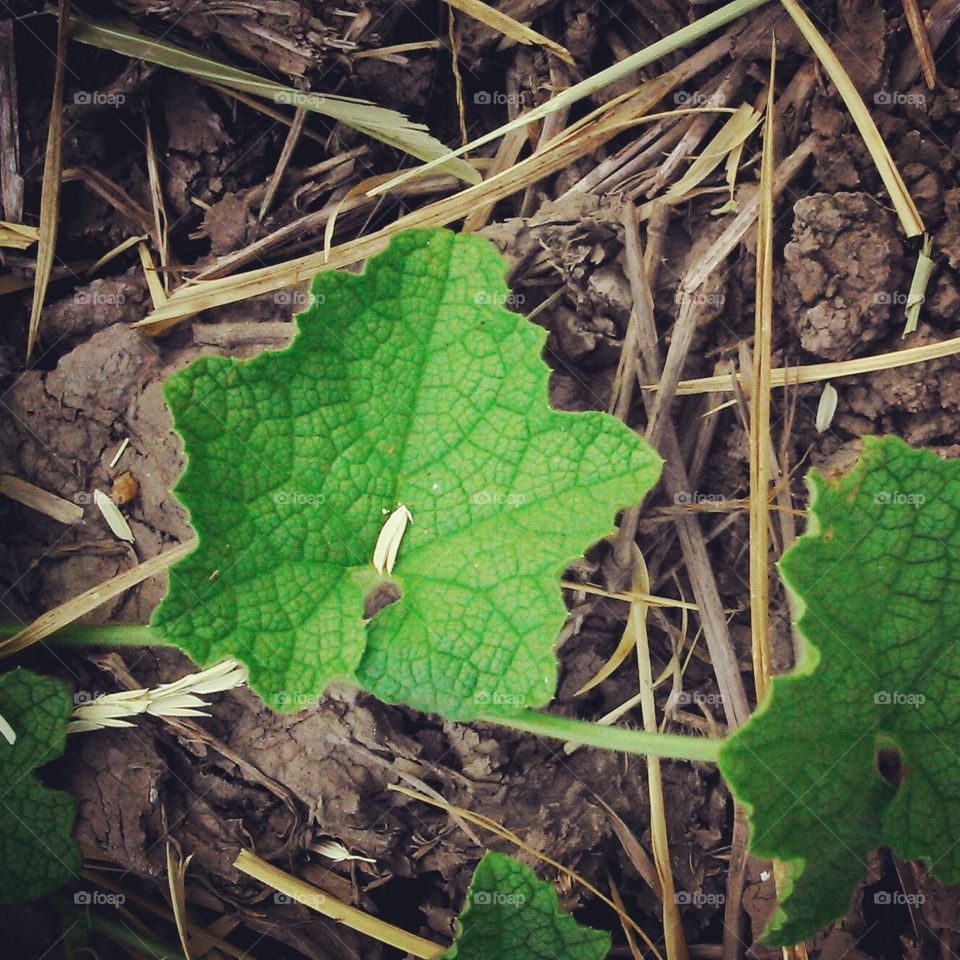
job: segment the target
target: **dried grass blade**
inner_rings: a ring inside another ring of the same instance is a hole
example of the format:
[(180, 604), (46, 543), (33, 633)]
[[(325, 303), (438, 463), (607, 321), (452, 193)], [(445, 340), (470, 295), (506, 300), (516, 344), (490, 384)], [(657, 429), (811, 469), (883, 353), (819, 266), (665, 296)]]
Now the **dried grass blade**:
[(265, 80), (252, 73), (222, 64), (167, 42), (143, 36), (130, 29), (100, 24), (78, 17), (70, 17), (70, 37), (83, 43), (183, 72), (202, 80), (215, 82), (268, 99), (275, 103), (291, 105), (328, 116), (419, 159), (431, 162), (438, 159), (444, 170), (470, 183), (477, 183), (480, 178), (476, 170), (464, 161), (447, 156), (448, 148), (431, 136), (423, 124), (414, 123), (402, 114), (364, 100), (325, 94), (303, 92), (276, 82)]
[(35, 280), (27, 340), (26, 359), (29, 363), (37, 338), (41, 313), (47, 288), (53, 267), (59, 209), (62, 157), (62, 107), (66, 53), (68, 34), (67, 20), (69, 16), (70, 0), (60, 0), (57, 48), (50, 116), (48, 129), (41, 194), (39, 231)]
[(448, 5), (499, 32), (518, 43), (525, 45), (540, 45), (570, 65), (575, 66), (574, 58), (565, 47), (500, 11), (479, 0), (444, 0)]
[(735, 0), (702, 17), (685, 27), (659, 40), (622, 61), (611, 66), (562, 91), (549, 100), (502, 126), (371, 191), (371, 196), (388, 191), (409, 179), (423, 174), (445, 162), (500, 138), (515, 129), (526, 127), (529, 123), (543, 119), (555, 111), (568, 107), (633, 74), (653, 62), (688, 45), (740, 17), (766, 4), (769, 0)]
[(771, 43), (771, 59), (761, 164), (760, 201), (757, 232), (756, 305), (749, 436), (750, 466), (749, 560), (750, 576), (751, 640), (756, 698), (758, 704), (763, 701), (769, 685), (770, 663), (768, 610), (769, 606), (769, 494), (771, 471), (770, 411), (771, 407), (770, 369), (772, 345), (773, 303), (773, 249), (774, 107), (776, 40)]
[(239, 871), (285, 894), (320, 914), (422, 960), (438, 960), (445, 952), (445, 948), (387, 923), (337, 899), (332, 895), (275, 867), (248, 851), (241, 849), (233, 865)]
[(830, 46), (806, 13), (796, 0), (780, 0), (820, 61), (847, 107), (887, 189), (906, 236), (913, 237), (924, 233), (925, 228), (922, 219), (888, 150), (885, 143), (863, 101), (858, 91)]
[(22, 630), (0, 643), (0, 657), (11, 655), (45, 638), (116, 596), (163, 570), (192, 551), (196, 545), (196, 540), (189, 540), (177, 546), (93, 587), (42, 615)]

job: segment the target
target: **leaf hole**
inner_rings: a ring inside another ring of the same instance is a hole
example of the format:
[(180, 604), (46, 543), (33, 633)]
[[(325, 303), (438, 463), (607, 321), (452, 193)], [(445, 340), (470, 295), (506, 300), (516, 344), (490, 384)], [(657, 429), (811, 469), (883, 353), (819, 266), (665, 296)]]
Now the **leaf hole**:
[(370, 620), (386, 607), (398, 601), (403, 596), (399, 584), (389, 580), (385, 580), (377, 583), (364, 598), (364, 620)]
[(902, 778), (903, 770), (902, 759), (898, 747), (888, 744), (877, 747), (876, 758), (877, 770), (882, 778), (894, 788), (898, 788)]

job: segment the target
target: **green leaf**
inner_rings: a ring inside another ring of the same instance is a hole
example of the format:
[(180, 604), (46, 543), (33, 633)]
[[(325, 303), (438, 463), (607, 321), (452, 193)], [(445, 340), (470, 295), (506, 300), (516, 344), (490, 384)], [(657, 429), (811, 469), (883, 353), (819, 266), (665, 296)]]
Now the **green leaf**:
[(79, 846), (71, 835), (77, 807), (72, 797), (65, 793), (48, 789), (33, 771), (63, 754), (67, 724), (72, 708), (71, 689), (62, 681), (18, 668), (0, 677), (0, 713), (16, 734), (14, 745), (0, 737), (0, 902), (28, 901), (54, 890), (79, 872), (82, 862)]
[[(291, 347), (246, 361), (205, 357), (169, 379), (165, 391), (186, 448), (189, 465), (176, 490), (198, 531), (200, 547), (172, 571), (170, 592), (152, 621), (159, 632), (206, 666), (229, 654), (247, 663), (253, 685), (274, 707), (295, 707), (318, 694), (332, 678), (351, 679), (381, 698), (466, 719), (485, 713), (511, 713), (549, 701), (556, 684), (555, 639), (566, 615), (557, 581), (566, 564), (612, 528), (617, 508), (640, 499), (657, 479), (660, 461), (645, 442), (606, 413), (559, 413), (548, 408), (543, 331), (508, 310), (503, 261), (488, 240), (438, 229), (403, 233), (359, 275), (325, 272), (314, 279), (312, 307), (299, 316), (299, 334)], [(371, 562), (383, 521), (402, 503), (412, 512), (392, 579), (403, 595), (364, 625), (364, 598), (382, 579)]]
[(780, 566), (786, 583), (800, 598), (805, 611), (798, 622), (806, 643), (804, 659), (791, 674), (773, 679), (771, 694), (757, 714), (726, 743), (721, 752), (720, 769), (751, 817), (751, 851), (787, 862), (789, 881), (763, 939), (770, 946), (801, 942), (849, 909), (852, 888), (863, 878), (867, 853), (886, 843), (900, 859), (927, 859), (933, 873), (947, 884), (960, 882), (960, 693), (958, 689), (960, 618), (960, 463), (945, 461), (891, 438), (865, 438), (862, 460), (841, 478), (811, 473), (812, 510), (808, 533), (784, 556)]
[(560, 911), (556, 893), (551, 883), (540, 880), (532, 870), (507, 855), (488, 851), (479, 863), (472, 879), (465, 906), (456, 923), (457, 933), (454, 943), (440, 960), (510, 960), (521, 957), (525, 960), (604, 960), (611, 947), (611, 939), (608, 933), (580, 925), (573, 917)]

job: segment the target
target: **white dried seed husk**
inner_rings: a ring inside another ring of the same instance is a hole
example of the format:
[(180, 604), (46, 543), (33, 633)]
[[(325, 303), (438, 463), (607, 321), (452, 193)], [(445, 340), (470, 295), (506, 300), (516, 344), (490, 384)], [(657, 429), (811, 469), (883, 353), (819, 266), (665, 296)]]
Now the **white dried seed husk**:
[(16, 732), (8, 721), (0, 714), (0, 734), (12, 747), (15, 743), (16, 739)]
[(823, 388), (818, 405), (815, 421), (816, 430), (821, 433), (828, 429), (832, 422), (837, 408), (838, 400), (838, 393), (831, 383), (827, 382)]
[(247, 682), (247, 668), (234, 659), (228, 658), (215, 666), (152, 689), (143, 689), (105, 694), (75, 707), (67, 731), (74, 733), (109, 727), (128, 727), (134, 725), (128, 718), (144, 714), (162, 717), (206, 717), (210, 715), (202, 708), (209, 706), (200, 696), (241, 686)]
[(100, 511), (111, 530), (118, 539), (133, 543), (135, 539), (126, 519), (111, 498), (99, 490), (94, 490), (94, 502)]
[(407, 526), (413, 519), (411, 512), (405, 505), (401, 504), (390, 515), (381, 529), (373, 554), (373, 564), (376, 570), (382, 575), (388, 575), (392, 572), (403, 536)]
[(352, 854), (341, 842), (331, 840), (312, 845), (311, 849), (325, 857), (335, 862), (352, 861), (357, 861), (371, 863), (376, 863), (375, 859)]

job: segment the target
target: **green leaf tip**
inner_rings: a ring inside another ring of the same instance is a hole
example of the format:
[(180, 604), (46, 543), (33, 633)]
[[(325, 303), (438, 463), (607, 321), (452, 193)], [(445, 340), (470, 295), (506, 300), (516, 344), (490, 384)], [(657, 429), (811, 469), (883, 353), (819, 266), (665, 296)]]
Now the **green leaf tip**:
[(763, 935), (764, 944), (782, 946), (801, 942), (849, 910), (852, 890), (863, 878), (867, 853), (885, 844), (901, 859), (926, 859), (932, 873), (945, 883), (960, 883), (960, 765), (960, 703), (956, 680), (960, 673), (960, 465), (889, 438), (865, 438), (862, 458), (848, 473), (838, 476), (810, 475), (812, 527), (782, 558), (781, 573), (804, 607), (798, 624), (808, 649), (797, 671), (773, 679), (770, 697), (750, 720), (721, 748), (720, 770), (750, 817), (752, 853), (786, 862), (787, 874), (778, 909)]
[(507, 855), (488, 851), (478, 865), (470, 885), (465, 906), (456, 923), (457, 933), (454, 943), (442, 956), (441, 960), (559, 960), (604, 960), (611, 947), (611, 939), (608, 933), (584, 926), (560, 910), (556, 891), (551, 883), (540, 880), (532, 870)]
[[(548, 407), (548, 369), (541, 358), (546, 333), (510, 310), (504, 260), (486, 239), (437, 229), (403, 232), (359, 274), (323, 272), (313, 280), (311, 306), (297, 317), (300, 332), (290, 347), (243, 361), (203, 357), (167, 380), (166, 395), (189, 462), (176, 490), (199, 534), (199, 548), (172, 569), (170, 591), (153, 618), (157, 630), (205, 666), (229, 654), (247, 663), (253, 685), (274, 708), (294, 708), (319, 695), (332, 678), (355, 682), (380, 698), (468, 720), (481, 713), (511, 714), (549, 702), (556, 684), (555, 641), (565, 616), (558, 580), (566, 564), (612, 528), (617, 508), (640, 500), (659, 477), (660, 459), (642, 439), (605, 412), (561, 413)], [(371, 564), (382, 526), (402, 504), (410, 511), (391, 576), (401, 597), (364, 621), (365, 598), (383, 578)]]
[(72, 833), (77, 805), (68, 794), (47, 788), (36, 775), (35, 770), (62, 755), (65, 745), (66, 729), (73, 703), (70, 687), (60, 680), (17, 668), (0, 676), (0, 713), (16, 737), (12, 745), (5, 737), (0, 739), (0, 903), (29, 901), (55, 890), (79, 873), (83, 858)]

